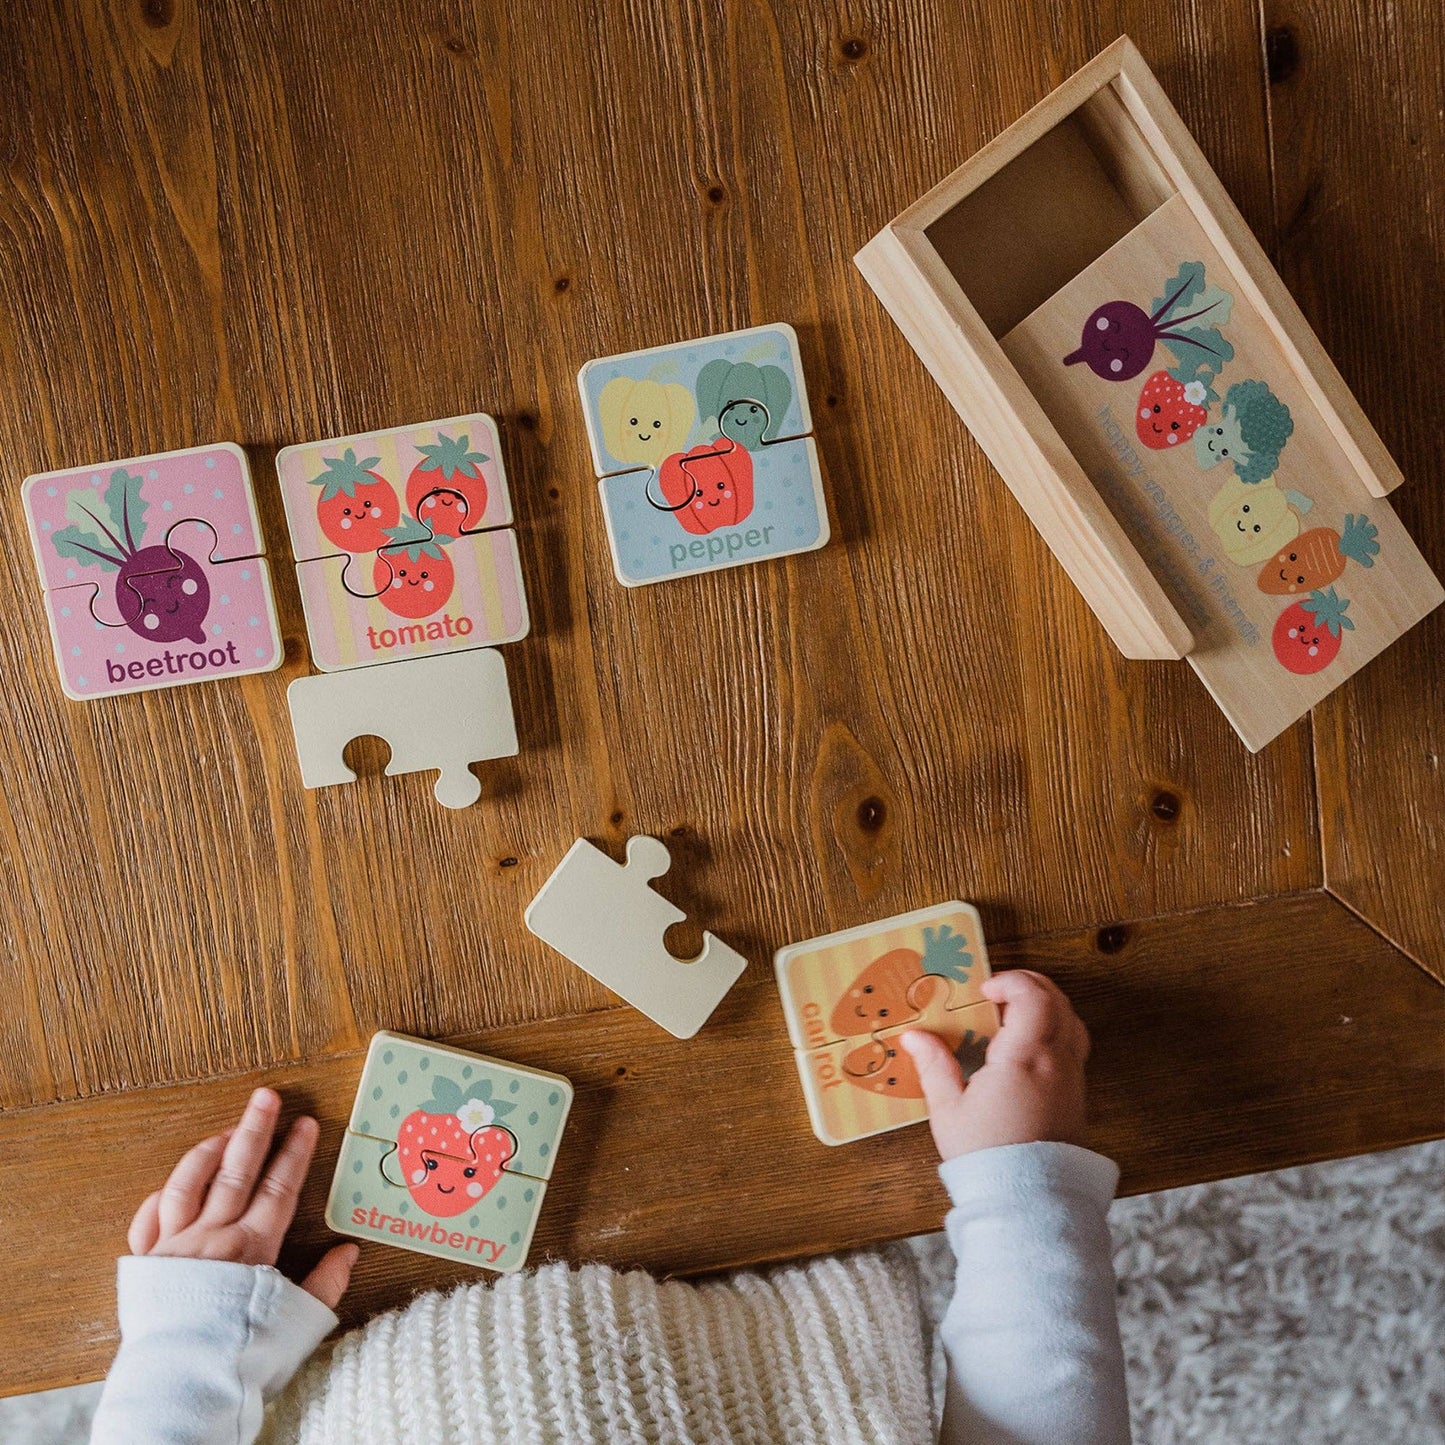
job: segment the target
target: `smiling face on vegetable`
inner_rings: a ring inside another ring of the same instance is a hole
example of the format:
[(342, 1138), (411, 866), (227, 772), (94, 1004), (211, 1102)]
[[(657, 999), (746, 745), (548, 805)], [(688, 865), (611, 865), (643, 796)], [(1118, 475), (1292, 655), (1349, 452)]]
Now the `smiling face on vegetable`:
[(1227, 407), (1194, 434), (1195, 457), (1201, 468), (1207, 470), (1223, 462), (1235, 462), (1246, 455), (1246, 447), (1240, 432), (1239, 422), (1233, 411)]
[(606, 450), (619, 461), (653, 468), (686, 445), (697, 412), (691, 391), (681, 384), (615, 377), (603, 387), (596, 406)]
[(1247, 484), (1231, 478), (1224, 485), (1209, 507), (1209, 522), (1221, 539), (1227, 556), (1237, 564), (1247, 566), (1260, 562), (1298, 535), (1299, 519), (1286, 496), (1271, 479), (1257, 484)]

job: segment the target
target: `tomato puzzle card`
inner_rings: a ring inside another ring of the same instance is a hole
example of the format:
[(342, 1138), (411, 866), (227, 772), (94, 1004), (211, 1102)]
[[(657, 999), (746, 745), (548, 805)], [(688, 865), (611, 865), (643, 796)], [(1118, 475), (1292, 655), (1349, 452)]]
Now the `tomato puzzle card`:
[(775, 964), (784, 1011), (815, 1133), (826, 1144), (840, 1144), (927, 1119), (917, 1072), (897, 1037), (911, 1027), (937, 1033), (948, 1042), (969, 1075), (981, 1065), (987, 1042), (999, 1029), (998, 1013), (980, 991), (990, 972), (978, 911), (961, 902), (950, 902), (786, 947), (777, 952)]
[(807, 435), (812, 425), (795, 331), (784, 323), (592, 360), (581, 369), (578, 380), (616, 575), (624, 585), (635, 586), (823, 547), (830, 535), (816, 447)]
[(373, 1036), (325, 1211), (328, 1225), (338, 1233), (505, 1272), (524, 1265), (572, 1101), (573, 1088), (566, 1078), (399, 1034), (380, 1032)]
[(271, 670), (280, 665), (283, 653), (248, 465), (239, 446), (221, 443), (30, 476), (23, 485), (23, 502), (42, 586), (62, 687), (68, 697), (80, 700)]
[(477, 414), (287, 447), (277, 455), (277, 469), (288, 519), (313, 658), (322, 670), (329, 671), (515, 641), (529, 631), (529, 615), (497, 430), (491, 416)]

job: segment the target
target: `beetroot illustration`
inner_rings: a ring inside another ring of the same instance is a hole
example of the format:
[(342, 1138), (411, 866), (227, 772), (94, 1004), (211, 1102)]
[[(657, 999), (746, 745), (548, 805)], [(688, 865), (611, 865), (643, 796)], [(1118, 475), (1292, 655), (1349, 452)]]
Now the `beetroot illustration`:
[(118, 613), (132, 632), (156, 642), (205, 641), (204, 623), (210, 607), (210, 587), (205, 571), (196, 559), (164, 543), (144, 546), (146, 504), (140, 495), (141, 479), (120, 467), (112, 472), (103, 496), (96, 489), (76, 489), (67, 496), (66, 514), (72, 524), (52, 534), (51, 541), (58, 555), (115, 572), (114, 597)]
[(1203, 264), (1198, 262), (1185, 262), (1160, 297), (1152, 300), (1149, 312), (1128, 300), (1111, 300), (1094, 309), (1083, 326), (1079, 348), (1062, 358), (1065, 366), (1083, 362), (1101, 378), (1112, 381), (1127, 381), (1143, 373), (1152, 361), (1157, 343), (1163, 342), (1190, 372), (1215, 374), (1235, 353), (1218, 329), (1228, 320), (1233, 298), (1217, 286), (1206, 285)]

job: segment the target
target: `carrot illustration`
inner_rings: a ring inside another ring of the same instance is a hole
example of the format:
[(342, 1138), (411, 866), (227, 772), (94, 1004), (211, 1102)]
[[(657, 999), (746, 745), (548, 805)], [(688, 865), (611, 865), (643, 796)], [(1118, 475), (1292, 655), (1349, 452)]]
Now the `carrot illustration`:
[(1270, 595), (1290, 595), (1317, 591), (1341, 576), (1349, 560), (1369, 569), (1380, 549), (1376, 539), (1378, 530), (1366, 517), (1347, 515), (1342, 532), (1326, 527), (1319, 527), (1300, 533), (1263, 566), (1258, 578), (1259, 590)]

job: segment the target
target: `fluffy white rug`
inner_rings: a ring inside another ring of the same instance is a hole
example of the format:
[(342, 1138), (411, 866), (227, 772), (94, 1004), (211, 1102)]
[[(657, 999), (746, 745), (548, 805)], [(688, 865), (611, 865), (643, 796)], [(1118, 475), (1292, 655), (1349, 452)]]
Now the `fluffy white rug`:
[[(1408, 1149), (1120, 1201), (1111, 1215), (1136, 1443), (1149, 1445), (1445, 1445), (1445, 1140)], [(96, 1386), (0, 1402), (0, 1441), (7, 1445), (77, 1445), (85, 1439)], [(948, 1268), (937, 1239), (919, 1245), (945, 1282)]]

